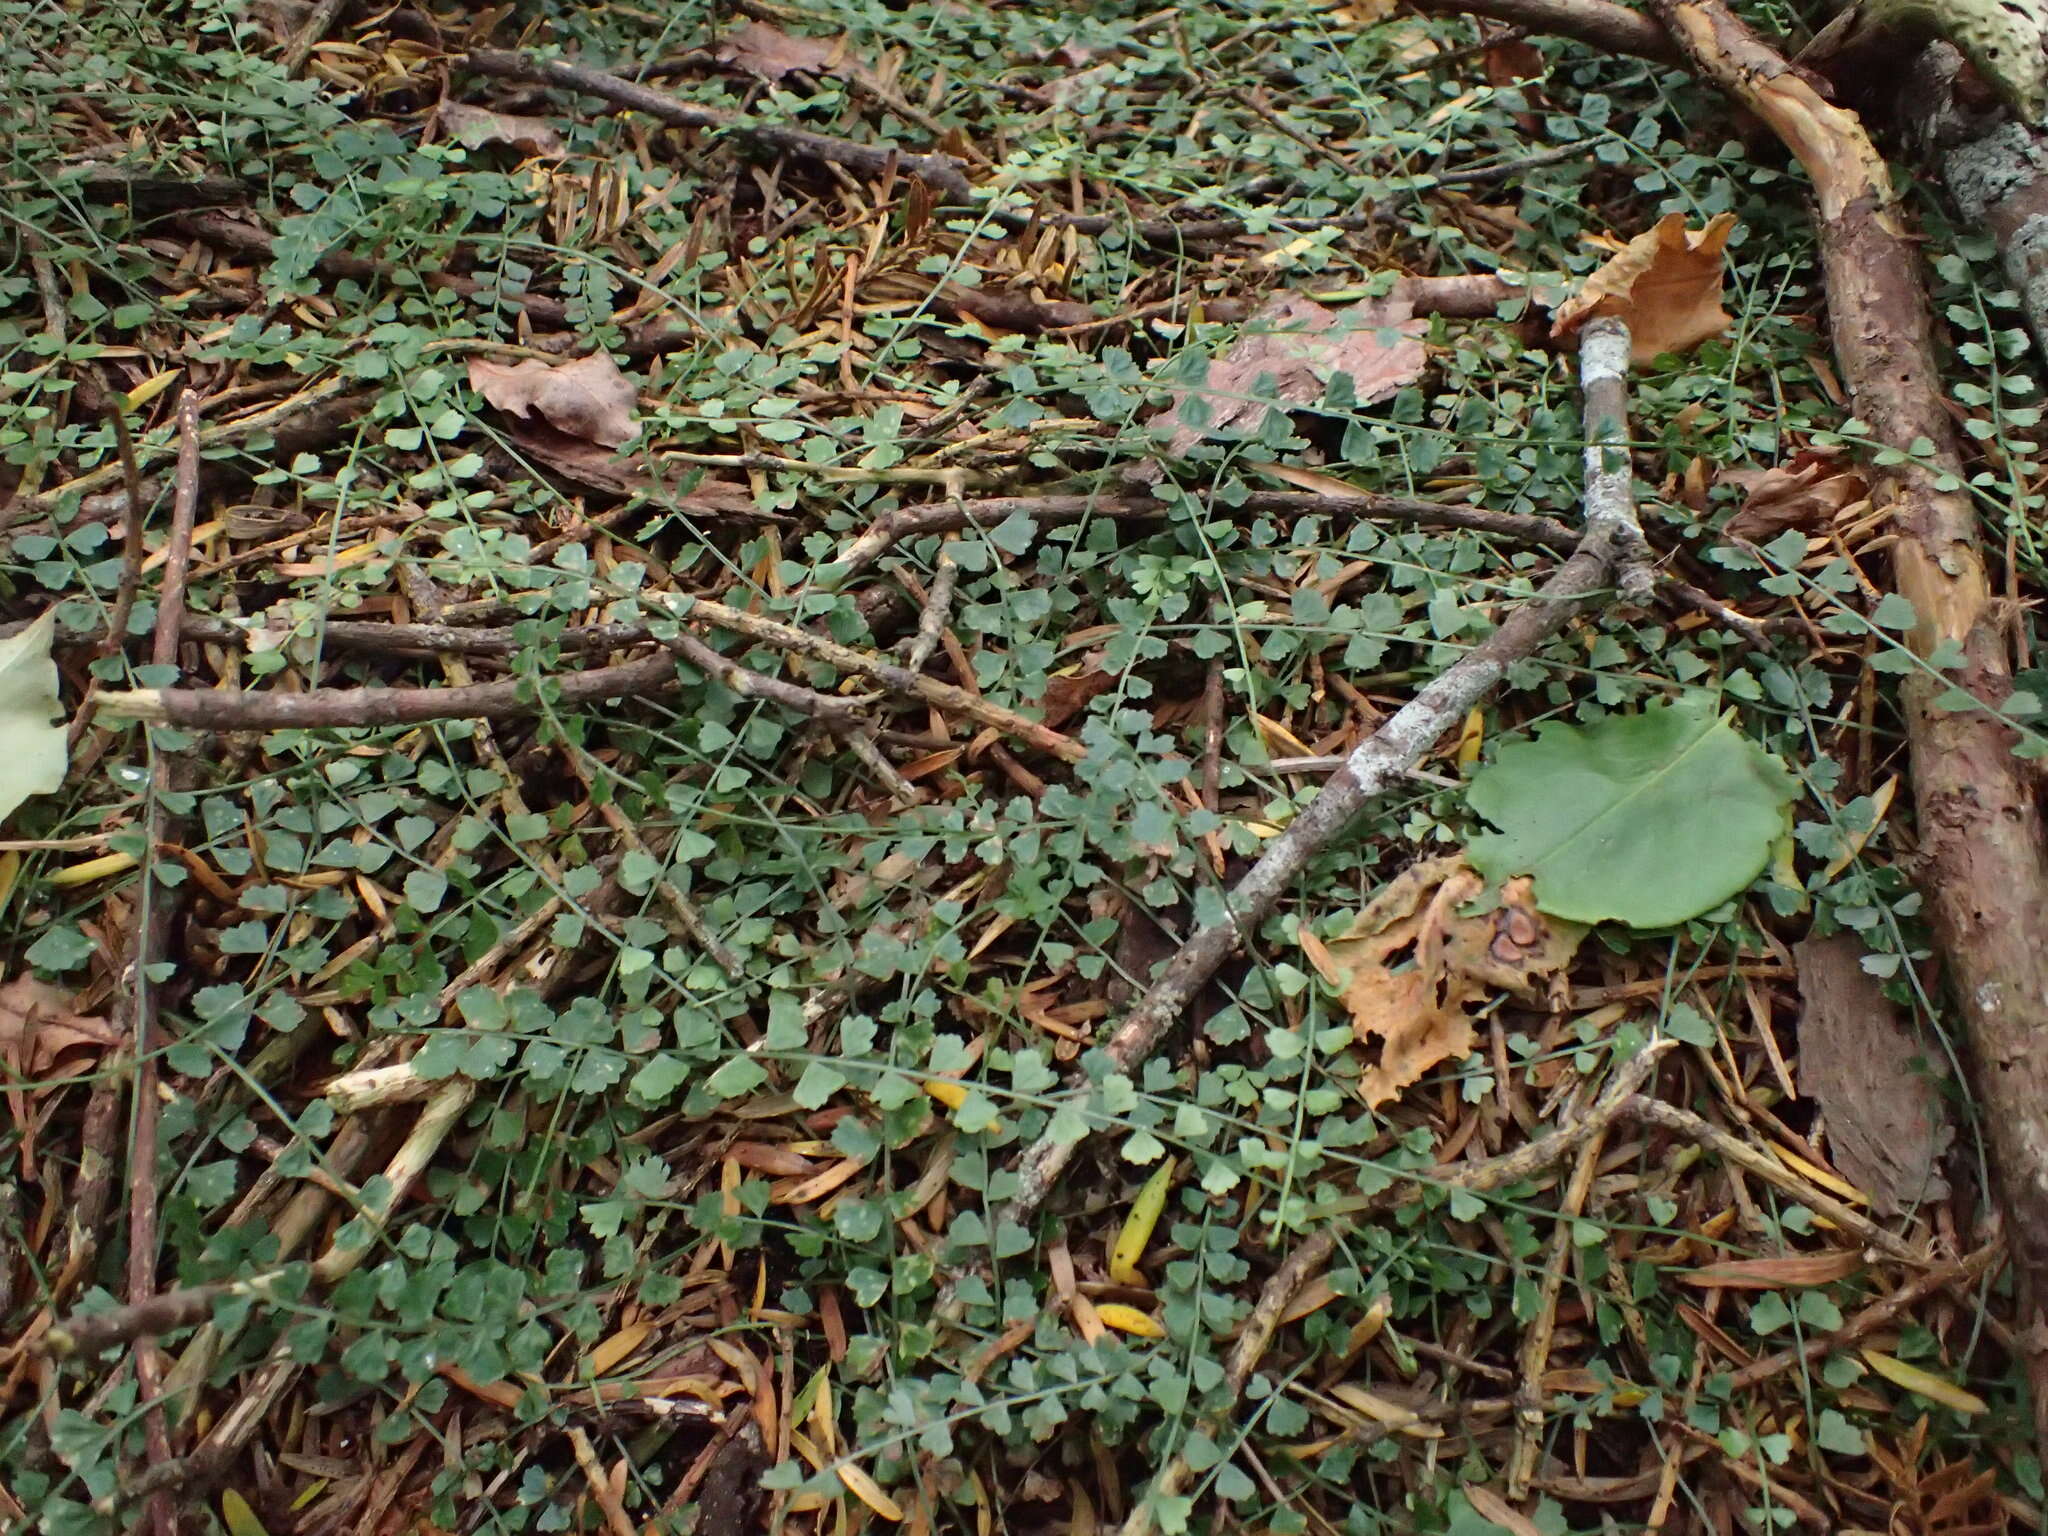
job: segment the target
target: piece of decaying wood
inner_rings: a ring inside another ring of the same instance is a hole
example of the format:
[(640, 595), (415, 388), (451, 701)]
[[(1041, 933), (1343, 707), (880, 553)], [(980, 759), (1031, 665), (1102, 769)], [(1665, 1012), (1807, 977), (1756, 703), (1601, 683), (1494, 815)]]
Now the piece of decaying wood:
[[(1771, 127), (1799, 159), (1813, 182), (1832, 336), (1843, 382), (1872, 440), (1901, 458), (1871, 467), (1875, 499), (1892, 509), (1894, 584), (1917, 615), (1907, 641), (1919, 659), (1951, 652), (1960, 664), (1944, 674), (1928, 666), (1902, 683), (1921, 844), (1921, 884), (1965, 1032), (2022, 1294), (2021, 1340), (2033, 1389), (2037, 1436), (2048, 1442), (2048, 1019), (2048, 947), (2038, 939), (2039, 914), (2048, 910), (2043, 818), (2011, 730), (1995, 711), (2011, 691), (2011, 670), (1931, 341), (1931, 318), (1918, 253), (1907, 239), (1883, 160), (1855, 116), (1832, 105), (1716, 0), (1652, 0), (1652, 8), (1699, 71)], [(1984, 707), (1950, 710), (1936, 703), (1951, 688), (1963, 689)]]
[(1935, 1169), (1953, 1134), (1928, 1067), (1915, 1067), (1915, 1059), (1938, 1062), (1885, 996), (1880, 981), (1862, 968), (1863, 945), (1852, 934), (1810, 939), (1796, 946), (1802, 1007), (1799, 1029), (1799, 1086), (1819, 1104), (1826, 1118), (1834, 1162), (1844, 1176), (1870, 1195), (1874, 1209), (1885, 1215), (1905, 1214), (1924, 1202), (1947, 1197), (1948, 1187)]

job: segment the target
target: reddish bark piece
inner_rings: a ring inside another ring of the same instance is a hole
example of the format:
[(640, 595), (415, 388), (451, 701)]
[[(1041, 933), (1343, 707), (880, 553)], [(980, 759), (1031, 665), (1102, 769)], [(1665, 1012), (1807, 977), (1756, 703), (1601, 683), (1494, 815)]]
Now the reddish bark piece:
[(1952, 1137), (1933, 1078), (1912, 1066), (1915, 1057), (1938, 1060), (1910, 1030), (1875, 978), (1861, 968), (1862, 946), (1852, 935), (1807, 940), (1795, 948), (1803, 1006), (1799, 1026), (1799, 1081), (1802, 1091), (1819, 1103), (1826, 1117), (1834, 1161), (1845, 1177), (1869, 1194), (1878, 1212), (1894, 1216), (1949, 1193), (1935, 1166)]
[[(1408, 297), (1399, 292), (1336, 313), (1298, 293), (1284, 292), (1268, 300), (1249, 320), (1238, 340), (1210, 367), (1202, 388), (1178, 393), (1174, 404), (1151, 419), (1154, 429), (1172, 425), (1165, 451), (1178, 457), (1206, 437), (1229, 429), (1256, 433), (1272, 406), (1252, 395), (1262, 377), (1271, 378), (1271, 398), (1284, 404), (1306, 405), (1321, 399), (1330, 380), (1339, 372), (1350, 375), (1356, 402), (1364, 406), (1386, 398), (1419, 376), (1427, 359)], [(1209, 421), (1205, 427), (1190, 426), (1179, 418), (1181, 404), (1190, 394), (1209, 403)]]
[[(2012, 686), (2006, 622), (1996, 608), (1932, 344), (1930, 311), (1918, 254), (1908, 242), (1884, 161), (1856, 116), (1831, 104), (1716, 0), (1651, 0), (1651, 7), (1691, 62), (1773, 130), (1801, 162), (1813, 183), (1831, 327), (1843, 384), (1872, 441), (1895, 453), (1870, 469), (1874, 499), (1892, 509), (1894, 582), (1918, 616), (1908, 642), (1922, 658), (1950, 648), (1962, 659), (1953, 671), (1909, 674), (1902, 685), (1920, 837), (1919, 880), (1964, 1028), (2022, 1298), (2016, 1335), (2033, 1391), (2037, 1439), (2048, 1445), (2048, 998), (2048, 948), (2039, 941), (2040, 914), (2048, 909), (2043, 819), (2031, 772), (2013, 753), (2014, 735), (1996, 710)], [(1951, 687), (1983, 701), (1978, 709), (1943, 707)]]
[(511, 366), (476, 357), (469, 362), (469, 384), (493, 405), (523, 419), (533, 413), (562, 433), (615, 449), (637, 436), (637, 390), (606, 352), (598, 352), (570, 363), (554, 365), (530, 358)]

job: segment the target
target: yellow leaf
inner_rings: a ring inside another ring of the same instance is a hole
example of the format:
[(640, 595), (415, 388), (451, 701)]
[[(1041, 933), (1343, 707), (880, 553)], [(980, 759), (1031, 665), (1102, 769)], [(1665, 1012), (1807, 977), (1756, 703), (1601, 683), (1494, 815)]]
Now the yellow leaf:
[(853, 1495), (880, 1517), (891, 1522), (900, 1522), (905, 1517), (901, 1506), (880, 1488), (869, 1474), (854, 1464), (841, 1464), (835, 1470), (840, 1480)]
[(1330, 1395), (1346, 1406), (1380, 1424), (1395, 1428), (1403, 1428), (1420, 1422), (1419, 1417), (1413, 1410), (1349, 1382), (1339, 1382), (1329, 1388)]
[(68, 886), (89, 883), (135, 868), (137, 861), (133, 854), (118, 852), (99, 856), (55, 871), (46, 877), (46, 883), (53, 886)]
[(1139, 1191), (1113, 1246), (1108, 1266), (1109, 1278), (1119, 1284), (1140, 1285), (1145, 1282), (1137, 1267), (1161, 1216), (1175, 1170), (1175, 1159), (1168, 1157)]
[(949, 1109), (958, 1110), (965, 1104), (968, 1096), (968, 1088), (957, 1080), (933, 1079), (924, 1083), (924, 1091), (931, 1097)]
[(645, 1322), (633, 1324), (619, 1331), (593, 1348), (586, 1357), (585, 1364), (591, 1376), (604, 1377), (636, 1350), (646, 1338), (651, 1330)]
[(1484, 714), (1479, 708), (1473, 708), (1468, 714), (1461, 727), (1455, 753), (1455, 761), (1461, 767), (1468, 767), (1479, 759), (1484, 739)]
[(1989, 1405), (1981, 1398), (1932, 1373), (1876, 1350), (1863, 1349), (1862, 1356), (1878, 1374), (1896, 1385), (1921, 1397), (1962, 1414), (1974, 1414), (1986, 1411)]
[(1165, 1337), (1165, 1330), (1153, 1317), (1135, 1307), (1120, 1303), (1100, 1303), (1095, 1310), (1100, 1322), (1108, 1328), (1142, 1337), (1153, 1338)]
[(1844, 846), (1822, 873), (1821, 884), (1830, 883), (1859, 856), (1869, 839), (1885, 819), (1899, 784), (1899, 776), (1893, 775), (1871, 797), (1872, 804), (1869, 824), (1846, 839)]
[(223, 1521), (230, 1536), (268, 1536), (266, 1529), (241, 1494), (232, 1489), (222, 1491), (221, 1500)]
[(124, 403), (128, 410), (136, 410), (161, 394), (178, 378), (181, 370), (171, 369), (154, 374), (126, 394)]
[(1552, 329), (1553, 340), (1569, 337), (1588, 319), (1600, 314), (1618, 316), (1629, 322), (1634, 363), (1643, 364), (1665, 353), (1681, 354), (1722, 333), (1731, 322), (1721, 303), (1727, 241), (1737, 221), (1733, 213), (1718, 214), (1699, 232), (1688, 230), (1683, 214), (1672, 213), (1634, 240), (1586, 279), (1579, 292), (1557, 308)]

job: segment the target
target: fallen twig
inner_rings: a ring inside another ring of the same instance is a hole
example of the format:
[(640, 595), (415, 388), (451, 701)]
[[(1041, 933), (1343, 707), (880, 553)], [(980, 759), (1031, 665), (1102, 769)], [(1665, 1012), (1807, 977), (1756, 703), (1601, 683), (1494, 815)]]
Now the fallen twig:
[[(1228, 894), (1226, 916), (1193, 932), (1128, 1015), (1099, 1047), (1115, 1071), (1130, 1073), (1151, 1053), (1161, 1036), (1226, 960), (1262, 922), (1312, 858), (1366, 803), (1400, 780), (1428, 748), (1503, 677), (1507, 669), (1571, 619), (1607, 581), (1616, 542), (1632, 523), (1633, 506), (1613, 499), (1627, 488), (1610, 475), (1586, 485), (1586, 534), (1575, 553), (1530, 600), (1522, 604), (1486, 639), (1423, 688), (1357, 749)], [(999, 1216), (1000, 1221), (1024, 1226), (1039, 1207), (1080, 1143), (1046, 1133), (1026, 1151), (1018, 1164), (1018, 1189)], [(1593, 438), (1594, 405), (1588, 404), (1588, 438)]]
[(346, 5), (347, 0), (318, 0), (290, 37), (280, 54), (280, 66), (286, 75), (295, 76), (302, 70)]
[[(361, 1234), (347, 1227), (312, 1266), (312, 1281), (325, 1290), (351, 1274), (376, 1247), (378, 1232), (438, 1152), (444, 1140), (474, 1096), (474, 1083), (458, 1076), (442, 1082), (384, 1171), (376, 1200), (367, 1202), (357, 1215), (369, 1230)], [(238, 1401), (218, 1420), (190, 1456), (152, 1466), (141, 1477), (94, 1504), (98, 1513), (113, 1514), (120, 1506), (176, 1486), (218, 1480), (304, 1366), (294, 1359), (289, 1338), (275, 1345)]]
[(503, 50), (473, 50), (461, 58), (463, 66), (481, 75), (550, 85), (603, 100), (619, 107), (643, 113), (671, 127), (723, 131), (757, 147), (843, 167), (870, 177), (879, 177), (892, 170), (918, 177), (956, 205), (972, 203), (972, 187), (957, 163), (949, 155), (905, 153), (896, 147), (866, 144), (778, 124), (753, 121), (721, 109), (686, 102), (665, 92), (595, 68)]
[(1603, 508), (1615, 561), (1617, 585), (1623, 598), (1647, 604), (1655, 587), (1649, 552), (1635, 506), (1629, 431), (1627, 383), (1631, 346), (1628, 322), (1617, 316), (1595, 316), (1580, 331), (1580, 364), (1586, 439), (1583, 455), (1588, 508)]
[(1417, 10), (1436, 15), (1472, 14), (1506, 22), (1537, 32), (1573, 38), (1605, 52), (1638, 56), (1662, 62), (1677, 62), (1683, 57), (1665, 30), (1650, 18), (1607, 0), (1411, 0)]
[(1913, 1246), (1792, 1170), (1783, 1163), (1685, 1109), (1653, 1099), (1636, 1097), (1621, 1108), (1625, 1118), (1666, 1131), (1720, 1156), (1811, 1208), (1817, 1215), (1854, 1237), (1860, 1244), (1895, 1259), (1918, 1261), (1920, 1256)]
[[(675, 687), (674, 662), (666, 652), (629, 662), (560, 675), (548, 682), (553, 698), (546, 704), (525, 678), (444, 688), (318, 689), (300, 693), (190, 689), (137, 690), (104, 696), (101, 710), (109, 717), (163, 722), (213, 730), (359, 728), (420, 723), (439, 719), (524, 717), (554, 706), (573, 707), (613, 698), (654, 696)], [(677, 613), (874, 680), (893, 693), (913, 696), (1002, 731), (1065, 760), (1080, 761), (1086, 750), (1068, 737), (962, 689), (787, 624), (711, 600), (673, 597)]]
[[(1443, 1189), (1478, 1193), (1518, 1183), (1558, 1164), (1601, 1136), (1650, 1079), (1659, 1060), (1676, 1042), (1655, 1038), (1617, 1069), (1613, 1078), (1580, 1120), (1511, 1151), (1478, 1163), (1436, 1171), (1394, 1184), (1369, 1201), (1365, 1208), (1329, 1222), (1296, 1246), (1267, 1282), (1241, 1328), (1225, 1368), (1224, 1380), (1230, 1400), (1239, 1400), (1277, 1330), (1287, 1307), (1300, 1288), (1326, 1265), (1337, 1246), (1364, 1221)], [(1118, 1536), (1150, 1536), (1158, 1499), (1179, 1495), (1192, 1471), (1183, 1455), (1177, 1454), (1166, 1464), (1125, 1522)], [(1219, 1422), (1206, 1426), (1214, 1436), (1227, 1426)]]
[(1573, 1249), (1572, 1228), (1583, 1213), (1605, 1141), (1605, 1127), (1587, 1138), (1577, 1151), (1571, 1176), (1558, 1206), (1556, 1227), (1540, 1282), (1537, 1314), (1525, 1330), (1519, 1356), (1521, 1379), (1506, 1485), (1506, 1497), (1516, 1503), (1526, 1496), (1541, 1451), (1547, 1399), (1543, 1386), (1555, 1334), (1558, 1303)]
[[(154, 857), (145, 860), (133, 953), (126, 978), (132, 993), (134, 1079), (130, 1109), (127, 1301), (130, 1308), (146, 1308), (155, 1294), (158, 1257), (158, 1189), (157, 1185), (159, 1013), (162, 984), (153, 975), (168, 953), (177, 890), (154, 879)], [(179, 401), (176, 416), (178, 442), (173, 513), (151, 651), (153, 666), (174, 668), (200, 492), (200, 451), (197, 397), (188, 391)], [(135, 1339), (133, 1365), (143, 1416), (147, 1465), (153, 1469), (170, 1461), (171, 1451), (161, 1398), (160, 1362), (154, 1338), (143, 1334)], [(155, 751), (146, 814), (149, 850), (183, 842), (182, 820), (166, 807), (173, 785), (171, 756), (160, 748)], [(174, 1503), (160, 1493), (148, 1501), (148, 1523), (159, 1536), (174, 1536), (178, 1523)], [(141, 542), (138, 513), (130, 518), (138, 553)], [(123, 456), (132, 474), (133, 453)]]
[[(508, 679), (497, 682), (445, 688), (329, 688), (297, 693), (195, 689), (147, 689), (103, 696), (102, 711), (107, 717), (154, 721), (219, 731), (283, 729), (364, 728), (463, 718), (515, 718), (540, 713), (545, 706), (527, 679)], [(674, 660), (666, 652), (626, 663), (564, 674), (551, 680), (553, 703), (569, 708), (619, 697), (646, 697), (666, 692), (676, 685)]]
[[(1154, 520), (1173, 515), (1175, 505), (1143, 496), (1056, 495), (932, 502), (885, 513), (835, 559), (843, 580), (860, 572), (903, 539), (971, 528), (989, 528), (1020, 515), (1046, 528), (1098, 517), (1115, 520)], [(1467, 529), (1562, 553), (1575, 549), (1579, 537), (1563, 523), (1544, 517), (1495, 511), (1466, 505), (1362, 493), (1352, 496), (1306, 492), (1253, 492), (1230, 508), (1231, 515), (1269, 513), (1290, 516), (1348, 517), (1426, 527)]]
[[(327, 402), (346, 396), (358, 402), (359, 409), (367, 409), (375, 396), (366, 392), (349, 396), (350, 379), (337, 375), (306, 387), (283, 401), (231, 421), (201, 429), (198, 440), (202, 449), (234, 442), (259, 433), (274, 431), (295, 418)], [(55, 513), (68, 497), (81, 497), (123, 480), (126, 470), (119, 457), (38, 495), (13, 501), (0, 516), (0, 528), (10, 527)], [(145, 442), (136, 445), (136, 460), (141, 463), (155, 462), (176, 451), (175, 441)]]
[[(1699, 71), (1771, 127), (1799, 159), (1815, 186), (1822, 262), (1839, 371), (1871, 439), (1888, 451), (1867, 468), (1875, 498), (1892, 504), (1894, 585), (1916, 614), (1908, 646), (1925, 665), (1902, 681), (1920, 844), (1920, 881), (1966, 1037), (2021, 1293), (2018, 1337), (2032, 1388), (2037, 1438), (2048, 1445), (2048, 1051), (2048, 948), (2039, 943), (2038, 914), (2048, 908), (2043, 819), (2033, 784), (1998, 707), (2012, 689), (2005, 623), (1994, 607), (1954, 428), (1932, 346), (1930, 313), (1917, 252), (1908, 240), (1883, 160), (1855, 116), (1831, 104), (1716, 0), (1652, 0), (1652, 8)], [(1960, 653), (1962, 666), (1939, 673), (1929, 661), (1942, 648)], [(1948, 707), (1957, 689), (1979, 701), (1978, 709)]]

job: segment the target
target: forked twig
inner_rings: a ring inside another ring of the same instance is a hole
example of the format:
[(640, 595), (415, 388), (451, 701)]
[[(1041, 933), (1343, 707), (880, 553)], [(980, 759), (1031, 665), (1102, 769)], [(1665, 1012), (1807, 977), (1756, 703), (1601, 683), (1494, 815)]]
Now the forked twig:
[[(1663, 1038), (1653, 1040), (1616, 1070), (1614, 1077), (1580, 1120), (1507, 1153), (1480, 1162), (1391, 1185), (1362, 1209), (1330, 1222), (1297, 1245), (1266, 1283), (1244, 1324), (1225, 1367), (1225, 1397), (1238, 1401), (1277, 1331), (1288, 1304), (1307, 1281), (1322, 1270), (1338, 1246), (1367, 1218), (1382, 1215), (1440, 1189), (1479, 1193), (1522, 1182), (1554, 1166), (1600, 1138), (1651, 1078), (1658, 1061), (1676, 1042)], [(1151, 1536), (1157, 1500), (1179, 1495), (1192, 1471), (1184, 1456), (1177, 1453), (1165, 1466), (1125, 1522), (1118, 1536)], [(1228, 1428), (1221, 1414), (1204, 1427), (1216, 1438)]]
[[(1626, 477), (1603, 475), (1585, 486), (1586, 535), (1576, 552), (1529, 601), (1522, 603), (1494, 633), (1424, 687), (1356, 750), (1228, 894), (1225, 916), (1196, 930), (1165, 966), (1143, 997), (1100, 1047), (1114, 1072), (1130, 1073), (1149, 1056), (1165, 1032), (1227, 959), (1271, 912), (1311, 859), (1370, 801), (1401, 780), (1428, 749), (1498, 683), (1512, 664), (1526, 657), (1588, 604), (1606, 583), (1615, 555), (1633, 550), (1628, 531), (1636, 528)], [(1018, 1188), (998, 1219), (1021, 1226), (1029, 1221), (1081, 1144), (1046, 1132), (1027, 1150), (1018, 1164)], [(1596, 407), (1588, 403), (1587, 437), (1595, 440)], [(950, 1291), (941, 1304), (949, 1313), (957, 1305)]]

